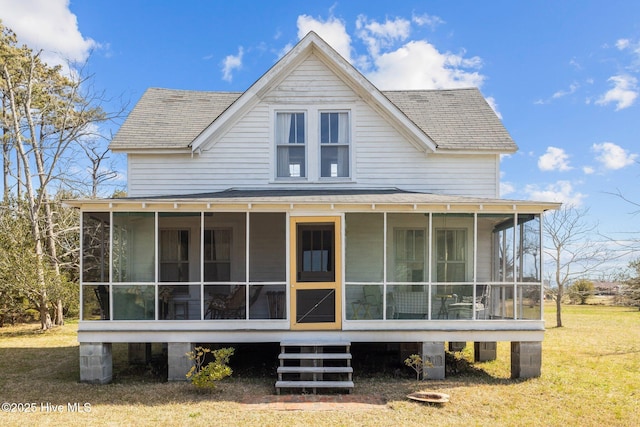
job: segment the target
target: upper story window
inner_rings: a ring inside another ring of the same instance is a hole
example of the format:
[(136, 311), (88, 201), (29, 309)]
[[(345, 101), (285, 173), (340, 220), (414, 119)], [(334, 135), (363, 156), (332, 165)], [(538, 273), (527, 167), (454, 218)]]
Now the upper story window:
[(277, 178), (288, 177), (306, 177), (306, 146), (305, 113), (291, 113), (279, 112), (276, 116)]
[(320, 112), (320, 177), (349, 177), (349, 149), (350, 135), (349, 116), (347, 112)]

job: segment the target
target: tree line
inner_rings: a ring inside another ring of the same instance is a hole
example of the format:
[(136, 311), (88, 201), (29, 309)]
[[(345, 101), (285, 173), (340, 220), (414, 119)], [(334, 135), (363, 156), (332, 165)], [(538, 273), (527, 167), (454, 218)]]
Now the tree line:
[(92, 93), (89, 79), (71, 65), (67, 71), (60, 65), (51, 66), (41, 60), (40, 52), (18, 43), (16, 34), (0, 22), (0, 84), (3, 194), (0, 204), (0, 324), (22, 319), (34, 310), (43, 330), (63, 324), (66, 313), (76, 314), (78, 305), (79, 223), (77, 211), (62, 207), (62, 199), (77, 197), (97, 197), (99, 185), (116, 175), (103, 166), (108, 158), (104, 140), (97, 131), (100, 125), (114, 120), (119, 115), (106, 113), (102, 107), (103, 98)]

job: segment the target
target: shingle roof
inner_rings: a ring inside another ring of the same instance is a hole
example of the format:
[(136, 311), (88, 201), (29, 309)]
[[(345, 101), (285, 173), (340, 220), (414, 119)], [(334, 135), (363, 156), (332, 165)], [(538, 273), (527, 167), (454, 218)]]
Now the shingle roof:
[[(396, 91), (382, 91), (384, 95), (437, 144), (439, 150), (484, 150), (504, 152), (513, 152), (518, 148), (497, 116), (476, 88), (464, 89)], [(235, 92), (212, 92), (190, 91), (150, 88), (143, 95), (110, 144), (112, 150), (121, 151), (155, 149), (186, 149), (194, 139), (237, 99), (243, 93)]]
[(151, 149), (186, 148), (195, 138), (239, 97), (243, 93), (237, 92), (209, 92), (176, 90), (156, 88), (149, 88), (143, 95), (134, 108), (109, 145), (112, 150)]
[(466, 89), (403, 91), (383, 91), (382, 93), (437, 144), (438, 149), (471, 150), (498, 150), (515, 151), (517, 147), (502, 123), (478, 89), (473, 88)]

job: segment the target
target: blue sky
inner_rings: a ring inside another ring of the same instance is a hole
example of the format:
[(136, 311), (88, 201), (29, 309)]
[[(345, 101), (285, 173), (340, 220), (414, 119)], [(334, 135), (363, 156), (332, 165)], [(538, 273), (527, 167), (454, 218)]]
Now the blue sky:
[(626, 197), (640, 203), (640, 18), (639, 1), (377, 1), (258, 1), (24, 0), (0, 0), (0, 18), (30, 47), (44, 49), (43, 55), (52, 63), (64, 58), (88, 62), (87, 71), (94, 74), (94, 87), (113, 99), (121, 97), (133, 106), (147, 87), (223, 91), (244, 91), (309, 30), (316, 31), (381, 89), (424, 89), (478, 86), (521, 149), (518, 153), (502, 159), (502, 197), (559, 201), (590, 209), (589, 221), (599, 221), (601, 232), (620, 240), (640, 231), (634, 207), (610, 193), (622, 193)]

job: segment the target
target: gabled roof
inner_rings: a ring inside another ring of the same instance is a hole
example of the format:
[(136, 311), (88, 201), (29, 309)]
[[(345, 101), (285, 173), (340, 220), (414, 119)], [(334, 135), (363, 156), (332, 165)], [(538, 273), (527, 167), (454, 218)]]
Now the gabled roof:
[(426, 152), (433, 152), (437, 150), (515, 152), (517, 147), (497, 116), (477, 89), (393, 91), (383, 92), (378, 89), (316, 34), (311, 32), (303, 39), (244, 93), (183, 91), (151, 88), (144, 94), (110, 144), (112, 150), (125, 152), (154, 150), (197, 151), (207, 146), (218, 135), (223, 134), (234, 120), (254, 105), (275, 84), (282, 79), (312, 51), (319, 58), (373, 108), (386, 118), (412, 143), (419, 149)]

